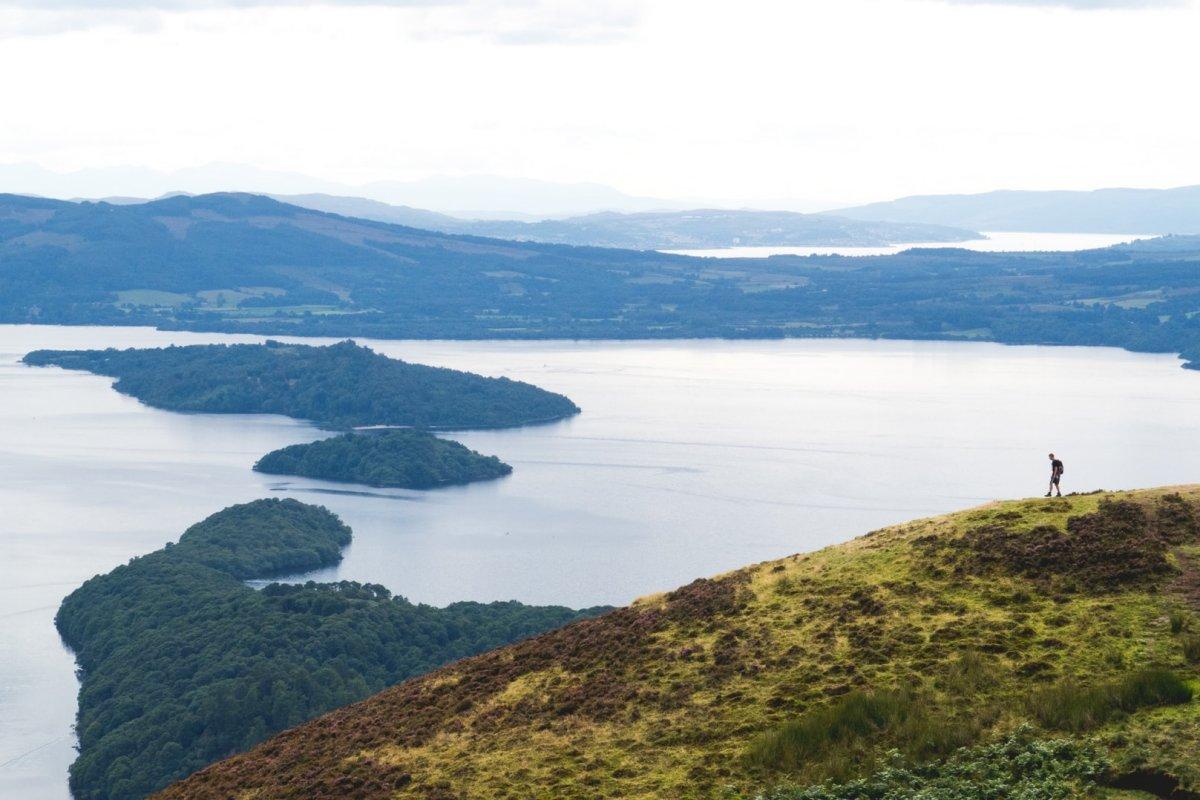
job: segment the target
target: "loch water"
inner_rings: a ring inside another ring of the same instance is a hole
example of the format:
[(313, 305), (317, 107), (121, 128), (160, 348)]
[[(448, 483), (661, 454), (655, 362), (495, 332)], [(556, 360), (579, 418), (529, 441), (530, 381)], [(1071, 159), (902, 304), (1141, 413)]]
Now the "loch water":
[(352, 526), (356, 536), (341, 565), (301, 578), (371, 580), (421, 603), (504, 599), (573, 605), (617, 604), (744, 564), (825, 546), (890, 523), (1044, 491), (1050, 449), (1066, 461), (1065, 490), (1125, 488), (1200, 481), (1200, 372), (1182, 370), (1178, 358), (1101, 348), (1010, 347), (992, 344), (842, 340), (619, 342), (417, 342), (360, 340), (393, 357), (526, 380), (569, 396), (584, 409), (579, 417), (546, 426), (448, 434), (515, 467), (513, 475), (499, 481), (425, 492), (374, 489), (253, 473), (252, 462), (271, 449), (327, 435), (304, 422), (271, 416), (181, 414), (151, 409), (113, 391), (107, 377), (19, 365), (21, 355), (37, 348), (123, 347), (261, 339), (257, 337), (156, 331), (140, 328), (0, 326), (0, 797), (65, 800), (76, 689), (73, 660), (52, 627), (59, 601), (84, 580), (175, 539), (188, 525), (232, 503), (279, 495), (324, 504)]

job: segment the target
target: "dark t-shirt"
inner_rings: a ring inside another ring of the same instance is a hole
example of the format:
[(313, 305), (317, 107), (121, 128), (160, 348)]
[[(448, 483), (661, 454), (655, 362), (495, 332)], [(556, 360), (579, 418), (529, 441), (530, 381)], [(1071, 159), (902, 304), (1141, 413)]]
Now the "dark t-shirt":
[(1052, 469), (1052, 473), (1056, 475), (1061, 474), (1064, 469), (1062, 460), (1057, 459), (1053, 459), (1051, 462)]

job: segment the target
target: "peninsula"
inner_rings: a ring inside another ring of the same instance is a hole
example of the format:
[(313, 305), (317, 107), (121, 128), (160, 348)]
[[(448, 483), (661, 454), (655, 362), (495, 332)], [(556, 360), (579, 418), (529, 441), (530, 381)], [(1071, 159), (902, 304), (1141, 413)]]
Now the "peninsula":
[(497, 428), (556, 421), (579, 413), (579, 408), (565, 397), (522, 382), (405, 362), (385, 356), (349, 341), (327, 346), (298, 345), (269, 341), (264, 344), (204, 345), (150, 349), (71, 351), (40, 350), (29, 353), (23, 358), (24, 364), (84, 370), (116, 378), (115, 389), (153, 407), (183, 412), (282, 414), (335, 430), (363, 426), (400, 426), (427, 429)]
[(274, 583), (257, 592), (243, 581), (337, 564), (352, 531), (325, 508), (274, 498), (230, 507), (189, 528), (177, 542), (88, 581), (64, 600), (55, 620), (63, 639), (74, 650), (81, 674), (78, 717), (79, 755), (69, 773), (75, 800), (136, 800), (211, 763), (248, 748), (272, 734), (430, 669), (604, 611), (528, 606), (516, 602), (456, 603), (442, 609), (411, 603), (380, 586), (351, 583), (290, 585)]

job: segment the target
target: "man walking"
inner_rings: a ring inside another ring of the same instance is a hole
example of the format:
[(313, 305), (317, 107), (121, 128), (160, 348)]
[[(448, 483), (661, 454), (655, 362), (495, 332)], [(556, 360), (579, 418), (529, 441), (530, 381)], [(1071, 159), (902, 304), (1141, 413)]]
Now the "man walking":
[(1054, 454), (1050, 452), (1049, 456), (1051, 468), (1051, 472), (1049, 490), (1044, 497), (1050, 497), (1056, 492), (1058, 497), (1062, 497), (1059, 483), (1064, 470), (1064, 466), (1062, 461), (1056, 458)]

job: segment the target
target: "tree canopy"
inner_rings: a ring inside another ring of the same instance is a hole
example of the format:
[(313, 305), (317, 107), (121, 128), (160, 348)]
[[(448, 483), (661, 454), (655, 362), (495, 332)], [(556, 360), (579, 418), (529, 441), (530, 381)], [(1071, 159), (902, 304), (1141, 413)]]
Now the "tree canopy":
[(387, 357), (349, 341), (327, 346), (292, 345), (271, 341), (264, 344), (202, 345), (148, 349), (73, 351), (37, 350), (23, 357), (26, 364), (84, 370), (117, 378), (114, 388), (151, 406), (178, 411), (222, 413), (272, 413), (308, 420), (330, 428), (383, 425), (423, 428), (495, 428), (558, 420), (580, 412), (568, 398), (522, 382), (409, 363)]
[(264, 473), (290, 475), (384, 487), (424, 489), (498, 478), (510, 474), (513, 469), (494, 456), (484, 456), (456, 442), (439, 438), (427, 432), (412, 430), (389, 430), (379, 432), (351, 433), (307, 444), (297, 444), (268, 453), (254, 465), (254, 470)]
[(80, 752), (70, 771), (71, 789), (77, 800), (135, 800), (221, 758), (246, 749), (274, 733), (432, 668), (599, 612), (528, 606), (516, 602), (456, 603), (442, 609), (411, 603), (380, 586), (351, 583), (291, 585), (272, 584), (257, 592), (242, 580), (335, 564), (351, 535), (349, 529), (327, 510), (292, 500), (271, 499), (233, 506), (188, 529), (178, 542), (88, 581), (65, 600), (55, 619), (63, 638), (76, 654), (82, 680), (77, 723)]

